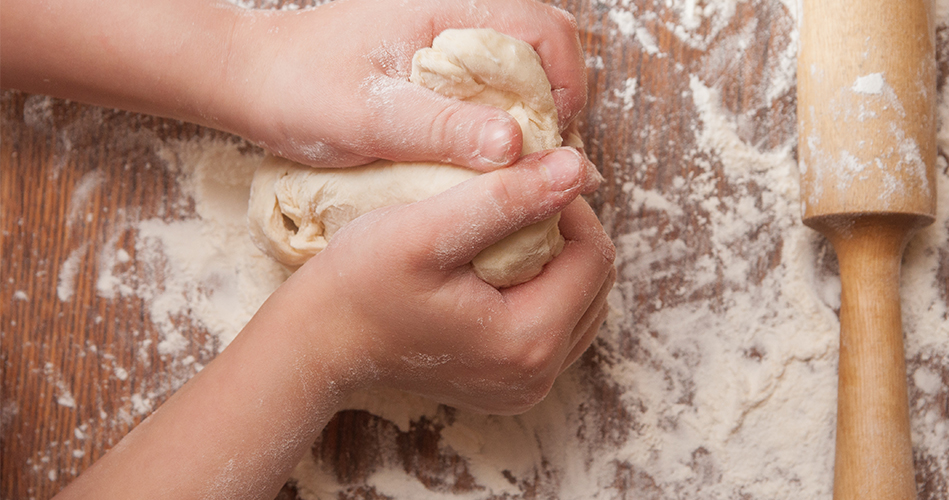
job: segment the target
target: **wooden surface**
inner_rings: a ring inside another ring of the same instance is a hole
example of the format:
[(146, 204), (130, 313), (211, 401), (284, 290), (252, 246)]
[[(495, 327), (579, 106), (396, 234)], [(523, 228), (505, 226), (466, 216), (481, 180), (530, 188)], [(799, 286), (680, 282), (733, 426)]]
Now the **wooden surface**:
[[(166, 142), (206, 137), (227, 140), (224, 134), (187, 124), (7, 91), (3, 93), (0, 157), (2, 249), (0, 305), (2, 464), (2, 499), (48, 498), (99, 457), (188, 376), (180, 357), (189, 355), (202, 364), (213, 357), (205, 332), (182, 319), (179, 328), (193, 339), (188, 350), (172, 358), (158, 352), (161, 331), (150, 321), (145, 302), (134, 295), (105, 299), (95, 288), (101, 265), (96, 259), (107, 246), (129, 249), (134, 263), (135, 235), (128, 221), (155, 217), (170, 221), (190, 216), (195, 208), (159, 153)], [(779, 1), (722, 2), (736, 10), (723, 25), (704, 17), (692, 31), (701, 43), (686, 43), (672, 32), (682, 13), (657, 0), (627, 2), (653, 40), (624, 34), (610, 14), (624, 2), (573, 0), (558, 3), (577, 16), (590, 68), (590, 103), (580, 126), (589, 153), (608, 181), (591, 200), (613, 236), (652, 227), (666, 238), (678, 238), (700, 255), (711, 246), (703, 230), (708, 221), (677, 179), (688, 173), (711, 175), (719, 194), (743, 190), (760, 194), (762, 186), (734, 184), (717, 166), (721, 161), (694, 149), (701, 120), (689, 88), (694, 77), (720, 92), (722, 110), (737, 118), (740, 140), (760, 148), (775, 148), (795, 140), (795, 97), (793, 84), (769, 97), (776, 56), (793, 43), (794, 17)], [(374, 470), (392, 464), (440, 494), (478, 491), (462, 456), (439, 445), (443, 426), (454, 419), (454, 410), (442, 407), (436, 416), (415, 421), (406, 429), (364, 411), (343, 411), (330, 423), (312, 453), (329, 467), (345, 498), (385, 498), (367, 481)], [(581, 430), (593, 444), (625, 441), (639, 424), (636, 407), (603, 367), (605, 360), (642, 356), (639, 326), (621, 326), (619, 349), (598, 341), (579, 363), (578, 376), (591, 396), (588, 412), (595, 426)], [(679, 293), (684, 277), (669, 266), (692, 262), (699, 257), (676, 263), (658, 262), (648, 277), (649, 286), (629, 296), (636, 314), (648, 314), (687, 300), (722, 307), (718, 296), (731, 286), (723, 276), (683, 299)], [(943, 387), (926, 395), (910, 386), (911, 419), (923, 429), (949, 425), (949, 358), (921, 355), (907, 359), (909, 373), (924, 365)], [(618, 458), (607, 498), (670, 498), (675, 497), (628, 463)], [(944, 467), (949, 451), (916, 453), (916, 479), (921, 499), (946, 498), (949, 476)], [(666, 194), (696, 213), (673, 219), (644, 209), (631, 198), (630, 182), (643, 189)], [(748, 257), (751, 280), (762, 279), (790, 250), (777, 246)], [(521, 498), (550, 498), (555, 476), (541, 472), (518, 483)], [(941, 300), (949, 300), (949, 252), (943, 247), (936, 276)], [(940, 27), (939, 90), (945, 83), (949, 69), (946, 26)], [(834, 273), (836, 264), (825, 243), (818, 251), (817, 272)], [(287, 485), (280, 498), (296, 498), (295, 488)], [(639, 286), (620, 268), (621, 283)], [(759, 360), (764, 354), (752, 348), (745, 357)], [(146, 280), (150, 269), (129, 269)], [(705, 452), (700, 447), (692, 456), (698, 462)], [(716, 474), (701, 479), (714, 486)], [(788, 492), (798, 486), (788, 478)]]

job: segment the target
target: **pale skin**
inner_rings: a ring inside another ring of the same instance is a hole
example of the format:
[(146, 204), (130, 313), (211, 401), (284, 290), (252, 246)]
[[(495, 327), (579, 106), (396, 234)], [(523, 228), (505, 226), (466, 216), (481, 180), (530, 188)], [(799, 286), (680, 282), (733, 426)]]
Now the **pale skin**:
[[(585, 75), (574, 21), (564, 12), (527, 0), (485, 0), (476, 2), (344, 0), (299, 13), (248, 12), (223, 3), (188, 0), (113, 2), (78, 0), (69, 2), (2, 2), (0, 16), (0, 78), (3, 86), (191, 121), (235, 133), (298, 161), (346, 167), (381, 158), (396, 160), (444, 160), (488, 172), (428, 200), (380, 210), (358, 219), (337, 234), (328, 248), (301, 267), (270, 297), (230, 346), (59, 495), (66, 498), (272, 498), (327, 422), (353, 392), (378, 386), (402, 389), (474, 411), (511, 415), (525, 411), (544, 398), (554, 381), (591, 343), (607, 312), (606, 297), (614, 282), (613, 247), (590, 207), (578, 196), (598, 186), (589, 161), (576, 150), (564, 148), (517, 159), (521, 136), (512, 118), (497, 110), (447, 99), (405, 83), (412, 53), (448, 27), (491, 27), (531, 43), (542, 57), (565, 128), (585, 104)], [(536, 279), (499, 291), (475, 277), (469, 263), (476, 253), (512, 232), (560, 211), (566, 247)], [(419, 370), (418, 359), (439, 360)]]

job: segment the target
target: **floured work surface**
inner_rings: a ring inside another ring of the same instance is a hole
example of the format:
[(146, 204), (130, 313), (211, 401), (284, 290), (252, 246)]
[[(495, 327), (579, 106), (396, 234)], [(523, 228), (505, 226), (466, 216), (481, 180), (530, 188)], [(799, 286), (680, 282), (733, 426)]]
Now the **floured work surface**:
[[(285, 498), (831, 498), (839, 289), (832, 249), (800, 222), (794, 149), (795, 1), (637, 2), (602, 0), (560, 4), (578, 16), (590, 71), (590, 102), (580, 132), (607, 181), (592, 201), (617, 246), (618, 283), (610, 298), (613, 311), (590, 351), (558, 381), (548, 399), (522, 417), (483, 417), (394, 393), (366, 395), (333, 420), (281, 496)], [(243, 226), (246, 190), (260, 151), (220, 133), (180, 123), (9, 92), (2, 95), (2, 323), (2, 493), (3, 498), (48, 498), (95, 460), (228, 343), (260, 302), (282, 280), (281, 269), (254, 249)], [(902, 291), (916, 468), (921, 500), (949, 497), (949, 106), (949, 0), (938, 0), (940, 205), (937, 221), (913, 240), (904, 258)]]

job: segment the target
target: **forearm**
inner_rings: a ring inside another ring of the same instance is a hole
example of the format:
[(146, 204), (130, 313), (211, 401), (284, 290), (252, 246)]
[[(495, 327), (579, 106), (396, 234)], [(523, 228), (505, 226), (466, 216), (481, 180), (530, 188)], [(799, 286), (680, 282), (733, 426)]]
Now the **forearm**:
[(56, 96), (89, 103), (176, 118), (216, 127), (233, 120), (223, 115), (229, 107), (218, 103), (232, 99), (229, 94), (240, 90), (230, 85), (231, 71), (244, 61), (235, 61), (230, 46), (234, 32), (250, 14), (222, 0), (182, 0), (103, 2), (98, 0), (42, 1), (3, 1), (0, 19), (0, 81), (3, 87)]
[[(272, 498), (345, 397), (361, 381), (352, 378), (354, 365), (338, 332), (328, 323), (301, 321), (292, 284), (277, 292), (228, 348), (63, 492), (62, 498)], [(311, 310), (305, 312), (320, 318), (331, 318), (331, 310)]]

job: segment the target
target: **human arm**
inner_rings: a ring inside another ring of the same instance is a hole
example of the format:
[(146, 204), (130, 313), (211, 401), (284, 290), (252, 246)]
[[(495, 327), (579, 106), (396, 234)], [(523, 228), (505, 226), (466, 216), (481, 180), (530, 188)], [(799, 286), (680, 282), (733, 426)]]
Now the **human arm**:
[(475, 2), (420, 0), (410, 3), (381, 0), (342, 0), (299, 11), (258, 11), (239, 8), (223, 0), (175, 0), (112, 2), (73, 0), (68, 2), (11, 0), (0, 3), (0, 84), (6, 87), (180, 119), (236, 133), (276, 153), (304, 163), (343, 166), (365, 163), (374, 159), (446, 161), (484, 171), (511, 164), (520, 152), (520, 131), (511, 117), (496, 109), (446, 98), (406, 82), (412, 55), (446, 28), (489, 27), (529, 42), (539, 53), (552, 85), (562, 128), (580, 111), (586, 100), (584, 67), (574, 19), (562, 11), (531, 0), (479, 0)]
[[(414, 204), (383, 209), (358, 219), (338, 233), (329, 247), (298, 270), (266, 303), (227, 349), (62, 493), (62, 498), (272, 498), (295, 464), (348, 394), (363, 387), (388, 386), (416, 392), (449, 404), (494, 413), (519, 413), (542, 399), (558, 375), (589, 345), (606, 312), (606, 296), (612, 284), (612, 246), (589, 207), (577, 197), (581, 188), (580, 159), (572, 150), (534, 154), (511, 167), (472, 179), (443, 194)], [(567, 241), (564, 251), (534, 281), (498, 291), (476, 277), (467, 261), (481, 249), (517, 228), (562, 210), (561, 230)], [(528, 189), (506, 189), (517, 184)], [(557, 187), (549, 179), (561, 179)]]
[(4, 88), (12, 88), (95, 104), (168, 117), (225, 128), (230, 117), (215, 118), (217, 108), (239, 97), (226, 94), (238, 90), (227, 84), (226, 61), (229, 54), (227, 38), (240, 24), (240, 10), (224, 1), (202, 1), (178, 0), (114, 2), (91, 0), (52, 1), (48, 0), (20, 1), (0, 3), (0, 82)]
[[(438, 199), (378, 213), (346, 230), (354, 242), (341, 241), (295, 274), (268, 302), (226, 350), (61, 494), (65, 497), (118, 498), (271, 497), (348, 392), (375, 384), (412, 390), (460, 406), (503, 413), (521, 411), (544, 395), (558, 372), (590, 342), (602, 317), (609, 279), (609, 244), (588, 207), (578, 201), (566, 208), (561, 225), (569, 246), (538, 279), (500, 293), (469, 274), (466, 262), (481, 243), (528, 222), (553, 214), (577, 196), (577, 186), (565, 194), (503, 189), (507, 185), (542, 186), (539, 155), (470, 184)], [(533, 16), (534, 3), (506, 0), (480, 2), (493, 9), (454, 12), (455, 2), (420, 1), (411, 23), (383, 8), (394, 4), (355, 0), (337, 4), (347, 8), (358, 6), (392, 22), (387, 33), (313, 33), (318, 13), (358, 13), (341, 8), (292, 13), (243, 12), (225, 4), (173, 0), (121, 5), (80, 0), (58, 4), (2, 3), (0, 71), (5, 86), (192, 121), (237, 133), (284, 154), (306, 161), (317, 145), (341, 166), (374, 157), (455, 159), (489, 171), (499, 163), (474, 163), (480, 130), (458, 131), (460, 124), (490, 122), (467, 113), (493, 113), (402, 86), (400, 72), (386, 73), (399, 58), (371, 59), (362, 45), (339, 40), (376, 39), (375, 49), (424, 47), (442, 26), (492, 26), (535, 43), (547, 66), (564, 121), (582, 107), (582, 63), (569, 17), (557, 12)], [(359, 261), (360, 275), (343, 280), (339, 274), (351, 253), (396, 248), (383, 262), (402, 264), (383, 267), (375, 257)], [(365, 103), (382, 82), (393, 84), (401, 100)], [(482, 228), (478, 238), (443, 232), (460, 218)], [(369, 64), (353, 74), (341, 71), (350, 59)], [(417, 360), (447, 360), (430, 370), (419, 370)], [(516, 153), (516, 132), (510, 131), (505, 155)], [(575, 288), (579, 272), (598, 276)], [(450, 261), (427, 261), (432, 249)], [(407, 238), (417, 242), (412, 248), (401, 248)], [(555, 15), (554, 30), (543, 16)], [(519, 196), (517, 204), (502, 203), (511, 196)], [(404, 316), (414, 324), (390, 321)], [(405, 33), (421, 34), (406, 42)], [(358, 25), (374, 26), (364, 18)]]

